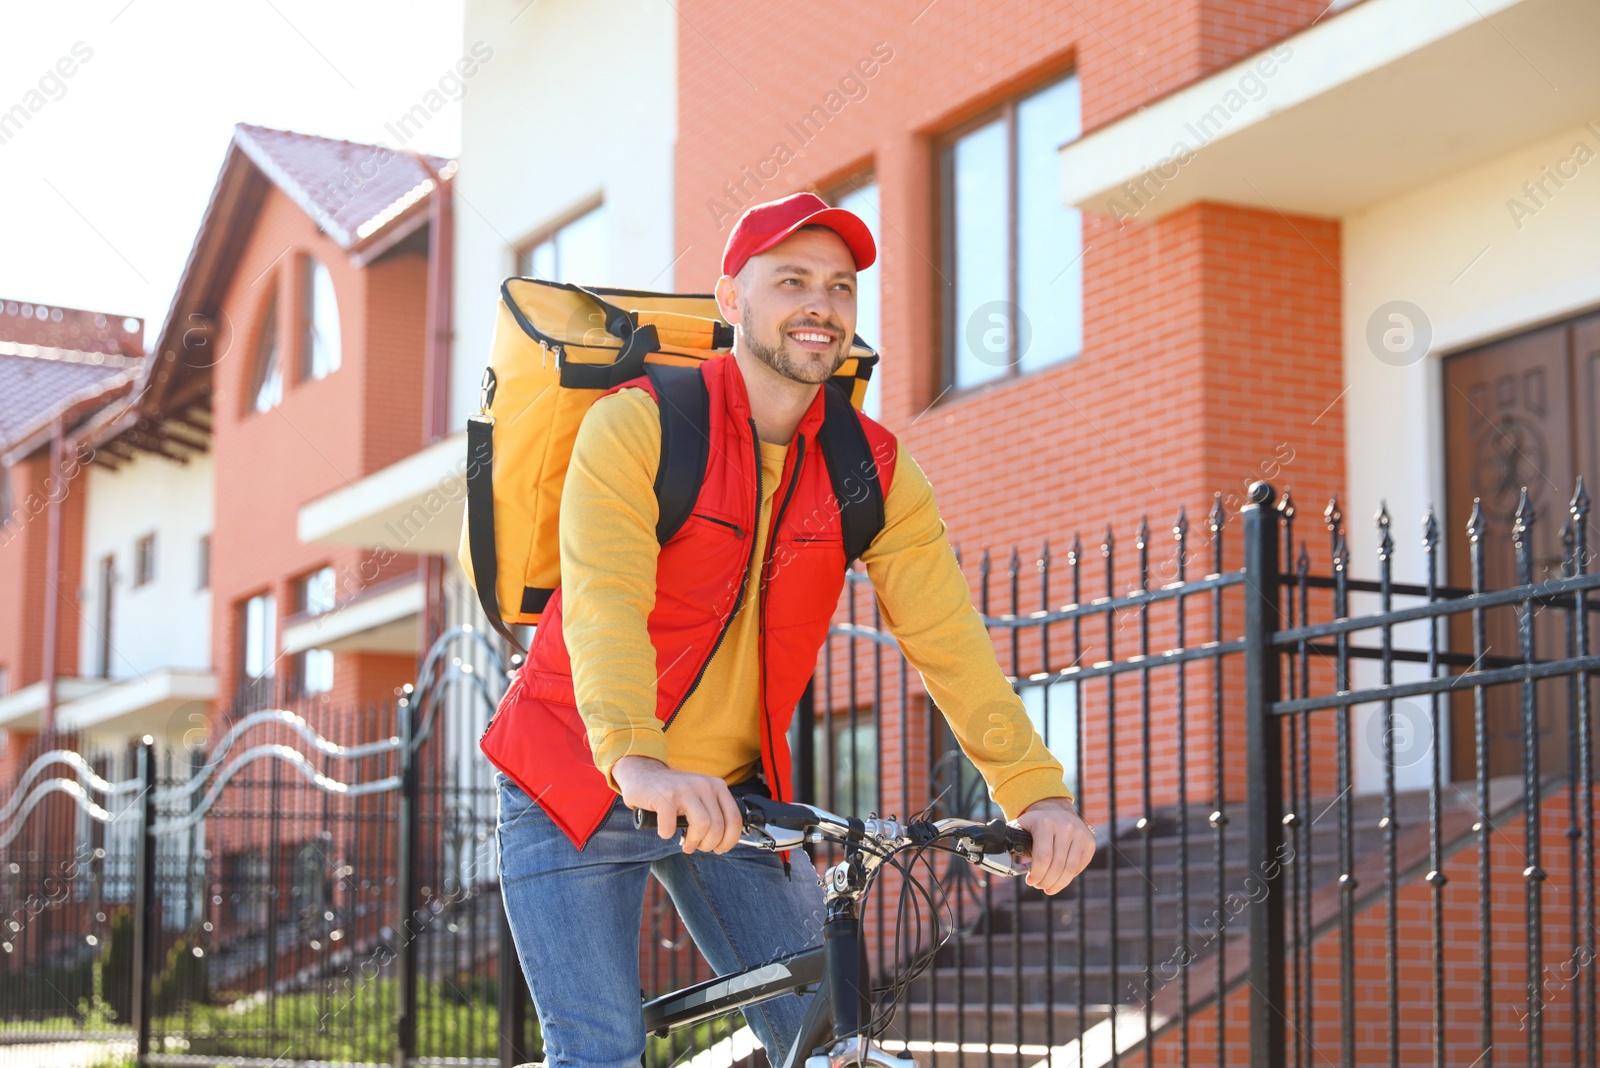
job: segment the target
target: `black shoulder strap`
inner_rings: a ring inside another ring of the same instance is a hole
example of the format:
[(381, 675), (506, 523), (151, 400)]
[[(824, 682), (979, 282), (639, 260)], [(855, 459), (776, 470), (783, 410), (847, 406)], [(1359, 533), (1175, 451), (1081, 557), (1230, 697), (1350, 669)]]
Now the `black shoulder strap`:
[(824, 420), (817, 436), (828, 467), (834, 493), (840, 507), (846, 566), (850, 566), (871, 543), (884, 526), (884, 498), (877, 465), (858, 414), (841, 388), (832, 388), (832, 380), (823, 387), (825, 398)]
[(654, 486), (659, 505), (657, 529), (658, 541), (664, 544), (680, 529), (692, 511), (705, 477), (709, 448), (709, 396), (700, 368), (650, 363), (643, 367), (656, 390), (661, 427), (661, 454)]
[(525, 651), (501, 617), (496, 590), (498, 573), (494, 518), (493, 475), (493, 419), (483, 416), (471, 416), (468, 420), (467, 515), (469, 550), (477, 594), (490, 625), (519, 651)]

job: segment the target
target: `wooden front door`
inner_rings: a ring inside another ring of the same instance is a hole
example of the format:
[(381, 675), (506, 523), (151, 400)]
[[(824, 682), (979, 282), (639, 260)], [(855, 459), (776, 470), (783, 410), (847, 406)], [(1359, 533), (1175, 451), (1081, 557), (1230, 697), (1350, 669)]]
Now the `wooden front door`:
[[(1512, 532), (1521, 491), (1526, 488), (1534, 516), (1531, 532), (1533, 581), (1561, 577), (1564, 555), (1561, 532), (1580, 472), (1593, 496), (1600, 471), (1600, 436), (1594, 417), (1600, 397), (1600, 314), (1547, 327), (1447, 358), (1443, 367), (1446, 492), (1445, 522), (1449, 584), (1468, 589), (1473, 578), (1467, 525), (1475, 499), (1482, 501), (1484, 589), (1503, 589), (1519, 582)], [(1486, 690), (1485, 740), (1491, 777), (1522, 772), (1522, 686), (1508, 685)], [(1538, 683), (1535, 691), (1539, 764), (1542, 773), (1565, 773), (1568, 766), (1568, 679), (1558, 678)], [(1452, 779), (1471, 780), (1476, 774), (1473, 694), (1469, 690), (1452, 696)], [(1518, 606), (1485, 612), (1485, 657), (1521, 658)], [(1568, 611), (1534, 605), (1534, 655), (1538, 660), (1566, 657)], [(1450, 625), (1450, 648), (1471, 654), (1473, 647), (1471, 615), (1456, 615)], [(1589, 546), (1600, 547), (1591, 515)]]

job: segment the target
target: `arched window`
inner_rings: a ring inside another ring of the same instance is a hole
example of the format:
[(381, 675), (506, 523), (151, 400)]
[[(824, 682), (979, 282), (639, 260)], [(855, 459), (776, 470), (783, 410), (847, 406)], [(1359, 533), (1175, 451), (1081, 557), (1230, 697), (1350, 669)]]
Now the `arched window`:
[(306, 281), (306, 324), (303, 377), (319, 379), (338, 369), (341, 363), (341, 340), (338, 308), (330, 271), (319, 261), (310, 258)]
[(276, 406), (282, 400), (282, 377), (277, 328), (277, 300), (275, 295), (267, 304), (265, 315), (258, 334), (254, 366), (255, 370), (251, 393), (253, 410), (261, 413)]

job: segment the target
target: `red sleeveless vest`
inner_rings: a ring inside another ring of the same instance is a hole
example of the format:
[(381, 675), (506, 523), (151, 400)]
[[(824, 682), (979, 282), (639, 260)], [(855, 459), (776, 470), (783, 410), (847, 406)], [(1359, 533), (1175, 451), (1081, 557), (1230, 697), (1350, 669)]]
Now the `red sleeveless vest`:
[[(710, 452), (704, 481), (690, 518), (659, 550), (655, 604), (646, 622), (658, 665), (667, 665), (658, 679), (656, 714), (666, 727), (693, 692), (737, 611), (760, 611), (761, 762), (765, 778), (777, 800), (791, 800), (791, 760), (786, 737), (795, 706), (813, 672), (844, 583), (845, 565), (839, 506), (817, 438), (825, 408), (822, 388), (803, 416), (788, 449), (760, 572), (763, 590), (746, 589), (762, 492), (759, 448), (742, 375), (730, 354), (705, 363), (703, 372), (709, 398)], [(525, 664), (518, 670), (479, 743), (485, 756), (543, 809), (580, 850), (599, 827), (617, 796), (595, 765), (575, 699), (570, 656), (562, 635), (563, 590), (558, 589), (549, 601), (534, 634)], [(898, 450), (894, 435), (864, 414), (857, 413), (876, 463), (883, 494), (887, 498)], [(635, 386), (657, 395), (648, 377), (641, 376), (607, 391)]]

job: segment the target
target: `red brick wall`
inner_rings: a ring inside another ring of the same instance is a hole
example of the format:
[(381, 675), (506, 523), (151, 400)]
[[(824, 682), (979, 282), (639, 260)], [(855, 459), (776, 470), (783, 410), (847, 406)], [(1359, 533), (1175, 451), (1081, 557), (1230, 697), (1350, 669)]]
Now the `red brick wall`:
[[(1495, 1064), (1528, 1064), (1529, 986), (1525, 868), (1529, 862), (1522, 816), (1518, 815), (1499, 822), (1490, 840), (1493, 999), (1490, 1020)], [(1544, 1064), (1567, 1064), (1577, 1026), (1572, 1011), (1572, 985), (1586, 959), (1581, 928), (1574, 934), (1569, 911), (1573, 895), (1582, 889), (1571, 880), (1569, 848), (1582, 840), (1567, 838), (1569, 794), (1561, 790), (1541, 803), (1543, 888), (1542, 966), (1532, 978), (1543, 1019)], [(1443, 866), (1445, 1065), (1473, 1065), (1483, 1056), (1480, 1002), (1482, 968), (1478, 849), (1475, 842), (1449, 856)], [(1433, 890), (1419, 876), (1401, 885), (1396, 902), (1400, 1064), (1433, 1065)], [(1386, 959), (1387, 906), (1381, 899), (1357, 913), (1354, 930), (1355, 1064), (1389, 1063), (1388, 965)], [(1316, 940), (1312, 968), (1312, 1009), (1310, 1022), (1291, 1013), (1286, 1024), (1292, 1044), (1297, 1025), (1312, 1048), (1311, 1063), (1341, 1063), (1339, 934), (1337, 926)], [(1229, 996), (1226, 1012), (1228, 1063), (1243, 1063), (1248, 1047), (1248, 987)], [(1192, 1016), (1190, 1064), (1214, 1063), (1217, 1015), (1213, 1008)], [(1179, 1033), (1175, 1028), (1157, 1041), (1154, 1063), (1179, 1065)], [(1208, 970), (1212, 961), (1204, 960), (1195, 969)], [(1294, 1001), (1291, 972), (1289, 1005)]]
[[(801, 23), (776, 25), (731, 2), (695, 0), (680, 10), (680, 130), (676, 172), (677, 288), (704, 291), (713, 281), (733, 210), (872, 166), (880, 194), (883, 417), (933, 482), (952, 541), (961, 547), (977, 599), (977, 558), (992, 548), (994, 610), (1004, 610), (1010, 546), (1021, 549), (1020, 601), (1027, 610), (1040, 604), (1034, 559), (1048, 539), (1055, 561), (1050, 601), (1069, 599), (1065, 551), (1074, 531), (1083, 534), (1085, 597), (1105, 595), (1101, 543), (1108, 526), (1116, 541), (1114, 593), (1138, 583), (1135, 530), (1148, 517), (1151, 586), (1173, 580), (1171, 524), (1181, 505), (1188, 508), (1191, 577), (1211, 569), (1204, 513), (1219, 490), (1232, 517), (1224, 535), (1225, 567), (1240, 565), (1238, 509), (1253, 478), (1293, 487), (1304, 518), (1343, 486), (1338, 222), (1202, 203), (1149, 223), (1087, 214), (1084, 223), (1084, 349), (1079, 358), (942, 400), (936, 306), (942, 289), (936, 207), (937, 134), (1074, 67), (1079, 74), (1085, 130), (1104, 124), (1312, 21), (1322, 5), (1178, 4), (977, 5), (924, 0), (869, 9), (824, 2)], [(752, 168), (806, 111), (880, 41), (894, 50), (865, 83), (868, 94), (841, 109), (795, 159), (758, 187)], [(1129, 677), (1117, 684), (1119, 803), (1134, 805), (1141, 785), (1137, 681)], [(1084, 628), (1084, 647), (1072, 651), (1062, 630), (1054, 634), (1051, 667), (1137, 652), (1137, 625), (1130, 613), (1108, 647), (1100, 620)], [(1175, 760), (1170, 683), (1158, 679), (1154, 693), (1156, 803), (1172, 799)], [(1243, 754), (1237, 675), (1225, 679), (1230, 752)], [(1189, 678), (1190, 710), (1209, 709), (1208, 670)], [(1192, 798), (1212, 789), (1209, 759), (1190, 769)], [(1190, 737), (1197, 753), (1210, 752), (1207, 718), (1195, 712)], [(1104, 762), (1092, 760), (1084, 793), (1102, 803)], [(1043, 660), (1031, 634), (1021, 642), (1021, 671), (1032, 672)], [(1171, 618), (1153, 622), (1152, 650), (1172, 645)], [(1188, 624), (1191, 644), (1209, 622), (1195, 608)], [(1242, 632), (1242, 617), (1229, 610), (1226, 637)], [(1089, 695), (1104, 717), (1104, 685)], [(742, 202), (729, 195), (729, 182), (743, 183)], [(998, 648), (1010, 670), (1008, 642)]]
[[(253, 234), (241, 256), (222, 306), (233, 327), (234, 346), (215, 370), (216, 519), (212, 541), (214, 660), (223, 696), (232, 695), (239, 681), (241, 603), (258, 592), (271, 591), (277, 599), (280, 639), (295, 602), (295, 580), (323, 566), (334, 567), (340, 602), (374, 585), (415, 572), (416, 557), (398, 552), (299, 543), (297, 510), (308, 501), (348, 485), (416, 448), (418, 442), (425, 259), (410, 254), (360, 270), (276, 187), (269, 192)], [(341, 368), (321, 380), (300, 380), (305, 255), (314, 255), (329, 268), (338, 297), (342, 340)], [(392, 688), (410, 677), (411, 657), (356, 653), (336, 655), (332, 705), (392, 695)], [(274, 285), (278, 287), (280, 355), (285, 371), (282, 403), (261, 414), (249, 409), (255, 341)], [(293, 671), (287, 656), (277, 666), (280, 680)]]
[(65, 462), (65, 474), (75, 476), (60, 482), (51, 468), (48, 447), (10, 469), (11, 499), (16, 520), (0, 530), (0, 633), (0, 668), (7, 669), (7, 693), (40, 681), (44, 676), (46, 602), (52, 591), (47, 572), (49, 533), (49, 499), (58, 496), (62, 536), (59, 573), (53, 581), (60, 598), (57, 617), (56, 670), (62, 677), (78, 675), (79, 603), (86, 474), (71, 456)]
[[(83, 546), (86, 473), (70, 455), (64, 463), (64, 480), (55, 477), (48, 448), (11, 467), (10, 485), (13, 522), (0, 529), (0, 669), (6, 669), (6, 694), (40, 682), (45, 676), (45, 623), (47, 598), (58, 595), (55, 667), (59, 678), (79, 675), (80, 584)], [(0, 783), (14, 782), (25, 765), (35, 736), (34, 732), (0, 731)], [(48, 581), (49, 499), (58, 496), (62, 539), (59, 571), (52, 588)]]

